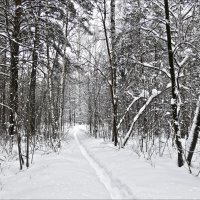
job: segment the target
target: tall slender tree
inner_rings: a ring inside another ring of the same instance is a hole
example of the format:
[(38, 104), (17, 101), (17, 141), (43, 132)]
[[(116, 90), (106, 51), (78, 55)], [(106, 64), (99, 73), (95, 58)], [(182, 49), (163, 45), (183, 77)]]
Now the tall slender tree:
[(181, 141), (181, 135), (179, 121), (179, 115), (178, 104), (180, 104), (178, 96), (179, 89), (178, 82), (176, 75), (174, 64), (174, 57), (172, 47), (172, 42), (171, 35), (170, 24), (169, 9), (168, 0), (164, 0), (165, 8), (166, 26), (167, 38), (168, 54), (170, 70), (170, 75), (172, 89), (171, 92), (172, 98), (171, 102), (173, 121), (173, 125), (175, 137), (175, 140), (178, 152), (178, 165), (179, 167), (183, 166), (184, 162), (183, 155), (183, 149)]
[(112, 140), (114, 141), (114, 145), (117, 146), (118, 141), (117, 124), (117, 106), (118, 102), (117, 95), (117, 65), (116, 46), (116, 37), (115, 12), (115, 0), (111, 0), (110, 8), (111, 8), (111, 46), (111, 90), (112, 108), (113, 111), (112, 116)]
[(20, 169), (22, 169), (23, 161), (21, 150), (21, 137), (19, 132), (18, 131), (17, 127), (18, 103), (19, 105), (18, 98), (18, 78), (19, 62), (19, 58), (20, 40), (21, 42), (20, 35), (21, 31), (22, 13), (22, 4), (21, 0), (15, 0), (14, 2), (14, 6), (15, 10), (14, 14), (12, 35), (9, 42), (10, 42), (10, 52), (11, 56), (10, 65), (10, 111), (10, 117), (9, 121), (10, 123), (9, 132), (11, 136), (15, 135), (16, 134), (17, 135), (18, 145), (18, 149), (20, 165)]

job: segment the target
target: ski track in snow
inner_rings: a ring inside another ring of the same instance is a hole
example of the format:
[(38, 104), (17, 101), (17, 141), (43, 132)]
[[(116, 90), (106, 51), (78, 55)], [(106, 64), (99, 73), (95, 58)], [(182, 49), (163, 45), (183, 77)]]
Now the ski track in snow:
[(89, 163), (91, 166), (95, 171), (100, 181), (105, 187), (109, 193), (112, 199), (136, 199), (133, 195), (131, 191), (128, 186), (122, 183), (121, 182), (120, 180), (113, 177), (111, 172), (110, 172), (107, 170), (96, 160), (94, 158), (86, 149), (80, 141), (77, 135), (76, 131), (72, 134), (74, 134), (74, 137), (79, 147), (82, 154)]

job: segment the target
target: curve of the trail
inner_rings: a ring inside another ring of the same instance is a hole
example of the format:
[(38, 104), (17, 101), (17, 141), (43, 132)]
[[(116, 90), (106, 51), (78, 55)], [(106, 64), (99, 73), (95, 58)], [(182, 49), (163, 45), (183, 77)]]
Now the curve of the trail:
[(135, 199), (128, 186), (124, 184), (118, 179), (113, 177), (111, 173), (103, 166), (91, 155), (87, 149), (81, 142), (81, 141), (78, 136), (78, 132), (76, 131), (74, 131), (74, 137), (79, 147), (82, 154), (89, 163), (91, 167), (95, 170), (96, 174), (100, 181), (105, 187), (109, 193), (112, 199)]

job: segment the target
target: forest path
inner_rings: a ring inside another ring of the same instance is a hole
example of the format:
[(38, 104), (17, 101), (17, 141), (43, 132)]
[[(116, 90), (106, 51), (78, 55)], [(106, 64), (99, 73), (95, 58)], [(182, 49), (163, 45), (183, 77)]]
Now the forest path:
[(26, 169), (20, 172), (12, 171), (12, 167), (9, 169), (13, 172), (7, 175), (5, 171), (5, 176), (0, 176), (0, 181), (2, 184), (2, 191), (0, 191), (0, 199), (68, 199), (110, 199), (112, 195), (101, 182), (98, 177), (95, 170), (88, 161), (82, 153), (81, 147), (77, 137), (80, 128), (76, 128), (72, 128), (69, 134), (69, 142), (63, 146), (62, 150), (59, 154), (55, 153), (43, 156), (39, 155), (36, 156), (36, 161), (28, 170)]
[[(85, 146), (81, 143), (81, 139), (78, 138), (81, 137), (85, 138), (85, 133), (84, 129), (81, 129), (81, 126), (76, 126), (78, 127), (74, 127), (73, 131), (74, 137), (80, 149), (82, 154), (88, 162), (90, 165), (95, 171), (97, 176), (101, 182), (105, 187), (109, 193), (112, 199), (135, 199), (132, 194), (131, 191), (131, 190), (128, 186), (124, 184), (118, 179), (113, 177), (111, 173), (100, 163), (95, 159)], [(77, 136), (80, 135), (79, 137)]]

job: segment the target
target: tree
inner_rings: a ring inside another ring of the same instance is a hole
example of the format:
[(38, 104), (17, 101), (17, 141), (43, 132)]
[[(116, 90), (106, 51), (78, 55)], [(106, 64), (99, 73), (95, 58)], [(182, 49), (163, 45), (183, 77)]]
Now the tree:
[(112, 107), (113, 111), (112, 116), (113, 119), (112, 124), (112, 140), (114, 141), (114, 145), (117, 146), (118, 141), (117, 124), (117, 69), (116, 44), (116, 38), (115, 19), (115, 0), (111, 0), (111, 6), (110, 4), (111, 12), (111, 64), (111, 91)]
[(32, 10), (32, 16), (34, 16), (34, 25), (35, 30), (34, 35), (32, 58), (32, 62), (31, 73), (29, 91), (29, 106), (28, 104), (29, 121), (30, 125), (28, 126), (30, 127), (27, 133), (27, 141), (26, 160), (26, 166), (29, 167), (29, 144), (30, 136), (34, 136), (36, 133), (36, 79), (37, 81), (36, 76), (38, 64), (39, 54), (38, 56), (39, 51), (40, 35), (39, 37), (40, 26), (39, 28), (40, 20), (40, 16), (41, 12), (40, 1), (38, 2), (34, 2), (37, 4), (33, 5), (30, 3), (30, 6)]
[(200, 128), (200, 97), (199, 95), (198, 99), (195, 112), (193, 120), (193, 123), (191, 127), (190, 133), (189, 134), (190, 138), (189, 142), (190, 141), (189, 151), (187, 157), (187, 161), (190, 166), (191, 164), (191, 163), (195, 149), (197, 144)]
[(164, 0), (165, 6), (166, 25), (167, 38), (168, 50), (169, 63), (170, 69), (171, 81), (172, 89), (171, 94), (172, 92), (172, 98), (171, 102), (173, 119), (173, 123), (175, 138), (176, 144), (178, 151), (178, 165), (179, 167), (183, 166), (184, 162), (183, 157), (183, 148), (181, 142), (181, 136), (179, 124), (179, 119), (178, 114), (179, 116), (179, 111), (178, 104), (181, 103), (177, 101), (179, 101), (178, 96), (179, 91), (178, 84), (175, 73), (174, 64), (174, 60), (172, 48), (171, 39), (171, 33), (170, 26), (169, 11), (168, 0)]
[(17, 127), (18, 103), (19, 105), (18, 98), (18, 78), (19, 58), (19, 50), (20, 46), (19, 44), (21, 40), (20, 37), (21, 22), (22, 18), (21, 19), (22, 13), (22, 4), (21, 0), (15, 0), (14, 3), (14, 7), (15, 9), (13, 23), (12, 35), (9, 42), (10, 44), (11, 59), (10, 60), (10, 110), (10, 117), (9, 121), (10, 123), (9, 132), (11, 136), (15, 135), (16, 134), (17, 135), (18, 147), (19, 159), (20, 165), (20, 169), (22, 169), (23, 161), (21, 150), (21, 137)]

